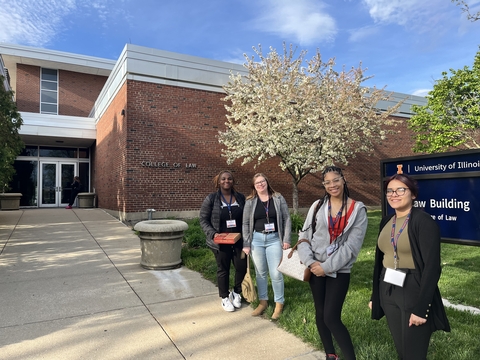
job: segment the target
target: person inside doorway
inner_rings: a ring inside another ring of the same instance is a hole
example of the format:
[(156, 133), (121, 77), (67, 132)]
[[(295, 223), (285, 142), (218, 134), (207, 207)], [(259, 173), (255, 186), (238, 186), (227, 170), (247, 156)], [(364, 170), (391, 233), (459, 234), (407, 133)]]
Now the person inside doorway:
[(72, 209), (72, 206), (79, 192), (81, 192), (82, 188), (82, 185), (79, 177), (78, 176), (74, 176), (74, 180), (72, 184), (71, 183), (72, 189), (72, 190), (69, 203), (66, 209)]

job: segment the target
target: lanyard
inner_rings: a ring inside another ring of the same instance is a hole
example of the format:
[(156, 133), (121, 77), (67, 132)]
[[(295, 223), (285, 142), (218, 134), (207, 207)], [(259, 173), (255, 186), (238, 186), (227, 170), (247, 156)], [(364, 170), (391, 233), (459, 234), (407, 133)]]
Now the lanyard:
[(342, 205), (334, 220), (331, 214), (331, 203), (329, 200), (328, 204), (329, 222), (329, 230), (331, 239), (331, 243), (334, 239), (333, 240), (334, 234), (334, 230), (336, 225), (340, 219), (342, 215), (344, 207), (343, 203)]
[(230, 201), (231, 202), (227, 203), (226, 199), (223, 194), (222, 192), (221, 194), (222, 198), (225, 204), (227, 204), (228, 212), (229, 212), (230, 220), (232, 220), (232, 219), (231, 205), (233, 196), (231, 193), (230, 196)]
[(409, 220), (410, 216), (410, 212), (409, 212), (404, 222), (397, 235), (395, 236), (396, 219), (397, 217), (395, 213), (395, 215), (392, 222), (391, 239), (391, 243), (393, 247), (394, 253), (394, 267), (396, 270), (397, 266), (397, 246), (398, 240), (401, 234), (405, 228)]
[(261, 202), (266, 212), (266, 215), (267, 223), (270, 223), (269, 218), (269, 203), (270, 199), (269, 197), (266, 203), (266, 206), (262, 200)]

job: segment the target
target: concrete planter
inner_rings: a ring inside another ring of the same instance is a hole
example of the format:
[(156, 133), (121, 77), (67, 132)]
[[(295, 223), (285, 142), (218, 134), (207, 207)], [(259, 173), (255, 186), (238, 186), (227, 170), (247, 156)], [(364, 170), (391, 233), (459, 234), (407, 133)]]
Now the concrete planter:
[(78, 207), (81, 208), (93, 208), (94, 206), (95, 193), (91, 193), (81, 192), (83, 193), (78, 193), (77, 197), (78, 201)]
[(22, 195), (21, 193), (3, 193), (1, 194), (0, 195), (0, 207), (2, 211), (5, 210), (19, 210), (20, 202)]
[(188, 228), (187, 223), (177, 220), (149, 220), (139, 222), (134, 226), (134, 230), (138, 231), (139, 235), (142, 254), (140, 265), (147, 269), (160, 270), (176, 268), (181, 266), (181, 256), (182, 240), (185, 232)]

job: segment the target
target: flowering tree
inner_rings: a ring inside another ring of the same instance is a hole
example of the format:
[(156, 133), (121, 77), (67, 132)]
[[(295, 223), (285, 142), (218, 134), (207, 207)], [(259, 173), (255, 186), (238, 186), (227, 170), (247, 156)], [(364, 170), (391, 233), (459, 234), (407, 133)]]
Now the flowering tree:
[(298, 212), (298, 184), (308, 174), (316, 172), (336, 162), (348, 164), (348, 159), (354, 157), (356, 153), (371, 151), (376, 140), (383, 139), (385, 135), (384, 124), (391, 123), (389, 117), (401, 104), (381, 112), (376, 107), (377, 102), (389, 98), (383, 90), (360, 86), (367, 79), (361, 66), (345, 71), (338, 72), (334, 70), (334, 58), (324, 63), (318, 50), (311, 60), (305, 61), (306, 51), (301, 51), (298, 57), (294, 59), (294, 50), (284, 44), (284, 53), (282, 57), (272, 48), (267, 56), (263, 56), (261, 47), (253, 49), (261, 61), (256, 62), (253, 55), (251, 59), (246, 56), (245, 68), (249, 71), (247, 76), (231, 74), (229, 83), (224, 86), (227, 115), (226, 130), (219, 133), (219, 142), (224, 145), (223, 154), (229, 163), (242, 158), (242, 165), (256, 159), (258, 165), (269, 158), (278, 157), (281, 169), (291, 175), (293, 182), (293, 211)]

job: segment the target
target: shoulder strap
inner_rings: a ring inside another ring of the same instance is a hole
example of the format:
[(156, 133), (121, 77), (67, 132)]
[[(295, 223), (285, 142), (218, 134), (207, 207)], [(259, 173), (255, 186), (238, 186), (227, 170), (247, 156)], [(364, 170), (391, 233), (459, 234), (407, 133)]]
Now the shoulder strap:
[(305, 242), (310, 244), (310, 242), (306, 239), (300, 239), (290, 250), (289, 254), (288, 252), (287, 258), (291, 258), (295, 250), (297, 250), (297, 247), (300, 243)]

